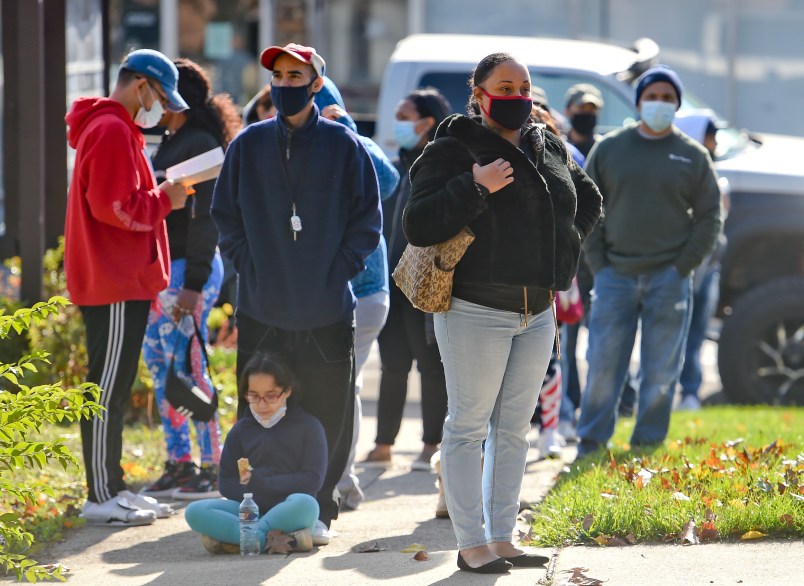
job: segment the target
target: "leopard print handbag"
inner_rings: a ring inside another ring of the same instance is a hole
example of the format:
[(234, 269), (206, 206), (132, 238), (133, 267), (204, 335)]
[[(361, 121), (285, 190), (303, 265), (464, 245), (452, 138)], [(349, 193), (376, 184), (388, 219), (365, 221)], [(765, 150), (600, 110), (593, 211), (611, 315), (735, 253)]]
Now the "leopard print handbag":
[(442, 243), (425, 247), (418, 247), (408, 244), (392, 275), (397, 285), (414, 307), (428, 313), (446, 312), (450, 307), (454, 269), (475, 237), (469, 228), (465, 227), (457, 235)]

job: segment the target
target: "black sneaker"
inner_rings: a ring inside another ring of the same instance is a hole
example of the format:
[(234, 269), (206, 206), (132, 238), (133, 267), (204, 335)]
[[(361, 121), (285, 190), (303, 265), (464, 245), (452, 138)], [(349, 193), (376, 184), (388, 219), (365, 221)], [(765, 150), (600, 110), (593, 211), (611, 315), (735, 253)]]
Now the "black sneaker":
[(211, 464), (203, 464), (198, 473), (186, 483), (173, 491), (172, 498), (183, 500), (199, 500), (213, 498), (219, 498), (221, 495), (217, 488), (218, 474), (218, 466)]
[(189, 482), (198, 474), (197, 467), (194, 462), (172, 462), (168, 461), (165, 465), (165, 470), (161, 477), (149, 486), (143, 488), (139, 493), (146, 496), (155, 497), (170, 497), (174, 492), (178, 488)]

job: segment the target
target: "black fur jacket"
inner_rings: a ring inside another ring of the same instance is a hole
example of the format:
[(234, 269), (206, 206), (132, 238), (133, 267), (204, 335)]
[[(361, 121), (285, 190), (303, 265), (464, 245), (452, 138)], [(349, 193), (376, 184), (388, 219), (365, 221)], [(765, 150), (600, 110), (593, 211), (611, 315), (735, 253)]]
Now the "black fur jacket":
[[(556, 290), (567, 290), (577, 269), (581, 243), (593, 229), (601, 212), (601, 195), (593, 182), (568, 154), (560, 138), (538, 126), (530, 127), (523, 135), (522, 148), (533, 148), (536, 165), (519, 148), (473, 119), (455, 114), (441, 122), (434, 139), (410, 169), (411, 195), (404, 211), (403, 222), (406, 238), (414, 246), (427, 246), (448, 240), (467, 225), (477, 236), (456, 268), (454, 282), (527, 286)], [(484, 166), (499, 158), (509, 161), (513, 169), (514, 182), (484, 199), (473, 178), (471, 170), (474, 162)]]

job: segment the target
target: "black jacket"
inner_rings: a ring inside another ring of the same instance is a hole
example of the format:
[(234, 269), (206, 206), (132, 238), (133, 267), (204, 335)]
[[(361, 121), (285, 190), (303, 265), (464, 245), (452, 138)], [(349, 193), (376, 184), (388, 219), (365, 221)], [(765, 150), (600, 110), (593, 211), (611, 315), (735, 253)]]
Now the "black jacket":
[[(532, 127), (524, 133), (522, 147), (538, 149), (537, 166), (519, 148), (480, 124), (478, 120), (454, 114), (442, 122), (436, 134), (436, 140), (430, 143), (411, 168), (411, 195), (404, 212), (403, 223), (408, 242), (416, 246), (426, 246), (445, 241), (468, 225), (477, 237), (456, 268), (454, 279), (456, 283), (482, 283), (536, 287), (557, 290), (567, 290), (576, 272), (581, 243), (592, 230), (601, 212), (601, 196), (596, 186), (569, 156), (560, 138)], [(471, 171), (473, 163), (488, 164), (499, 158), (509, 161), (513, 167), (514, 182), (485, 199), (481, 197)]]
[(392, 273), (399, 261), (407, 244), (402, 223), (403, 212), (410, 195), (410, 188), (409, 169), (418, 156), (422, 154), (422, 148), (413, 150), (400, 150), (399, 157), (392, 162), (399, 173), (400, 180), (394, 194), (383, 203), (383, 233), (387, 243), (389, 269)]
[[(210, 180), (193, 186), (196, 192), (194, 196), (188, 198), (184, 208), (172, 211), (166, 219), (171, 260), (186, 258), (186, 265), (183, 287), (194, 291), (201, 292), (211, 273), (218, 240), (218, 232), (210, 216), (210, 209), (215, 181)], [(164, 171), (169, 167), (222, 145), (218, 141), (213, 135), (202, 129), (185, 124), (170, 138), (165, 137), (159, 149), (153, 158), (153, 165), (159, 181), (164, 180)]]

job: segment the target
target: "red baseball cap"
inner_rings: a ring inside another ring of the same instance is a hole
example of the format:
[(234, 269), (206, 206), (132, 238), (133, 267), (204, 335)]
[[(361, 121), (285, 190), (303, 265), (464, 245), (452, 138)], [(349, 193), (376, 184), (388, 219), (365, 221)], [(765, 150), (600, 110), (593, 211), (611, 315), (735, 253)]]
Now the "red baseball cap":
[(260, 59), (261, 65), (268, 70), (273, 70), (274, 63), (276, 59), (280, 54), (285, 53), (296, 59), (313, 67), (318, 76), (323, 77), (325, 73), (325, 61), (313, 48), (293, 43), (289, 43), (285, 47), (273, 46), (266, 49), (262, 52)]

